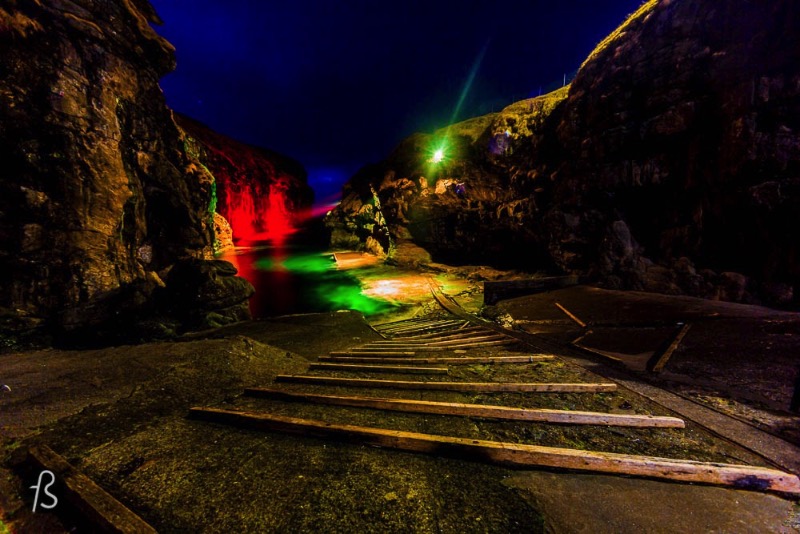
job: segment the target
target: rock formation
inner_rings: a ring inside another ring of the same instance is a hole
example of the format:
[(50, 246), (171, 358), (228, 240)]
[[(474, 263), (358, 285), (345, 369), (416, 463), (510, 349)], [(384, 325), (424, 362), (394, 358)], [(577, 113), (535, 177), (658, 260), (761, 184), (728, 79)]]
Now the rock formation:
[[(0, 296), (3, 341), (8, 343), (11, 330), (35, 330), (66, 335), (84, 332), (88, 337), (123, 329), (135, 341), (140, 332), (163, 333), (193, 323), (201, 327), (205, 321), (198, 312), (215, 313), (212, 323), (245, 317), (252, 287), (218, 262), (204, 262), (212, 257), (212, 176), (186, 153), (184, 137), (174, 122), (158, 85), (158, 78), (174, 68), (173, 48), (149, 26), (159, 20), (146, 0), (119, 0), (102, 2), (39, 0), (4, 2), (0, 10), (0, 150), (4, 176), (0, 184)], [(192, 278), (194, 293), (177, 274), (180, 270), (200, 273)], [(183, 306), (175, 321), (150, 319)], [(190, 292), (194, 301), (177, 302), (177, 298)], [(227, 296), (223, 300), (217, 295), (223, 286)]]
[[(413, 239), (436, 257), (509, 264), (533, 270), (587, 274), (608, 287), (651, 290), (739, 301), (791, 305), (800, 301), (800, 12), (791, 0), (769, 2), (650, 0), (595, 49), (570, 86), (554, 94), (513, 104), (499, 114), (405, 141), (384, 163), (363, 170), (348, 186), (343, 204), (329, 219), (332, 226), (364, 240), (358, 217), (371, 186), (383, 209), (371, 219), (385, 218), (390, 240)], [(430, 163), (430, 148), (446, 142), (450, 160)]]
[(175, 121), (187, 135), (187, 149), (214, 176), (215, 210), (230, 224), (232, 241), (236, 243), (268, 239), (280, 241), (295, 231), (310, 209), (313, 199), (313, 191), (307, 184), (305, 171), (300, 163), (278, 153), (239, 142), (218, 133), (191, 118), (175, 113)]

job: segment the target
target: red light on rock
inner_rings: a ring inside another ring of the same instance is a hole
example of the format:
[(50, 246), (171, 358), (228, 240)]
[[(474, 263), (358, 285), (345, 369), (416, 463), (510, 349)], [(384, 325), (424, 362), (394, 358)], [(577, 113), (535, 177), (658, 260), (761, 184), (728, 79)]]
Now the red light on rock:
[(271, 241), (277, 245), (282, 244), (288, 236), (296, 231), (291, 204), (284, 191), (275, 185), (270, 185), (267, 191), (261, 191), (257, 184), (251, 184), (239, 190), (230, 190), (226, 192), (224, 205), (219, 207), (223, 216), (228, 220), (232, 228), (234, 242), (238, 244), (259, 241)]

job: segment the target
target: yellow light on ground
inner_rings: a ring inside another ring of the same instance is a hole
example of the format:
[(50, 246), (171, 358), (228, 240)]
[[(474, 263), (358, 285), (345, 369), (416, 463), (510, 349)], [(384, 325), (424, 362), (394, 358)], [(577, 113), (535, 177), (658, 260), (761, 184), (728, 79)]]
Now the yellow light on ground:
[(387, 299), (387, 300), (408, 303), (415, 301), (421, 298), (430, 298), (430, 290), (427, 276), (407, 274), (401, 274), (391, 278), (362, 279), (364, 285), (363, 294), (369, 297)]
[(402, 282), (395, 280), (379, 280), (374, 286), (370, 288), (370, 294), (383, 297), (394, 297), (399, 296), (402, 292)]

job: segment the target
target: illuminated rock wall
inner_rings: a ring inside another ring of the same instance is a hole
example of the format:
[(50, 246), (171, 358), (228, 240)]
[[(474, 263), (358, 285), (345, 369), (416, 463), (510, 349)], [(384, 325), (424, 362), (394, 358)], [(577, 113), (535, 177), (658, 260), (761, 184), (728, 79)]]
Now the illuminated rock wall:
[(267, 240), (280, 244), (298, 228), (299, 224), (308, 216), (313, 200), (313, 192), (306, 182), (306, 172), (299, 163), (287, 157), (265, 149), (244, 144), (211, 130), (200, 123), (180, 114), (175, 114), (176, 120), (189, 137), (189, 143), (195, 146), (191, 150), (213, 175), (216, 182), (216, 211), (228, 221), (232, 229), (233, 241), (239, 244)]
[[(147, 1), (119, 0), (99, 2), (43, 0), (4, 2), (0, 8), (0, 150), (3, 178), (0, 182), (0, 310), (2, 332), (39, 326), (50, 332), (69, 332), (115, 321), (130, 332), (135, 332), (133, 321), (167, 311), (160, 300), (171, 301), (167, 274), (176, 263), (210, 257), (212, 241), (210, 204), (212, 177), (186, 154), (181, 133), (173, 121), (157, 79), (174, 68), (174, 50), (149, 25), (158, 19)], [(245, 307), (251, 289), (242, 286), (235, 294)], [(170, 330), (162, 324), (155, 329)]]

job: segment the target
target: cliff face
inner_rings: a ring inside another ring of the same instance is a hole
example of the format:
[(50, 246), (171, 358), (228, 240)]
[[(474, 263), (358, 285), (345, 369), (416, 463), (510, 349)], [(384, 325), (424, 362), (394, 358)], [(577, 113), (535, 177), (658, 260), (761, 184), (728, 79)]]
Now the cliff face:
[[(799, 235), (800, 211), (800, 12), (792, 1), (766, 3), (653, 1), (625, 27), (625, 33), (601, 49), (581, 69), (564, 104), (557, 135), (562, 150), (555, 176), (555, 198), (561, 213), (579, 216), (587, 199), (605, 195), (605, 206), (591, 206), (602, 212), (606, 233), (588, 241), (580, 255), (602, 257), (598, 270), (624, 286), (660, 286), (713, 296), (714, 273), (697, 274), (682, 257), (707, 270), (740, 272), (751, 279), (742, 290), (759, 294), (773, 302), (789, 301), (800, 287)], [(630, 230), (633, 254), (610, 254), (604, 241), (614, 240), (623, 224)], [(554, 226), (565, 235), (586, 233), (584, 220), (578, 221), (572, 229), (553, 212)], [(642, 255), (677, 271), (677, 276), (640, 264)], [(561, 256), (558, 263), (570, 269), (570, 259)]]
[[(419, 173), (466, 184), (460, 195), (454, 193), (446, 203), (451, 235), (436, 230), (438, 224), (430, 218), (417, 222), (471, 259), (479, 259), (470, 248), (470, 239), (496, 242), (492, 235), (504, 236), (503, 249), (522, 255), (518, 267), (588, 274), (606, 286), (688, 294), (731, 300), (785, 304), (800, 302), (800, 112), (800, 11), (791, 0), (769, 2), (650, 0), (587, 59), (567, 93), (513, 104), (469, 139), (470, 153), (459, 152), (455, 160)], [(415, 170), (404, 169), (400, 161), (427, 157), (420, 151), (406, 150), (404, 155), (393, 154), (371, 180), (379, 194), (387, 174), (413, 178)], [(493, 185), (501, 190), (490, 201), (477, 205), (476, 226), (466, 228), (462, 213), (476, 204), (471, 191)], [(383, 209), (389, 230), (404, 223)], [(472, 238), (456, 235), (459, 223)], [(381, 198), (384, 207), (393, 201)]]
[[(344, 188), (342, 202), (325, 220), (331, 230), (333, 247), (353, 247), (362, 242), (367, 249), (396, 259), (396, 248), (412, 241), (428, 250), (436, 259), (457, 262), (485, 262), (497, 265), (523, 264), (538, 269), (547, 259), (541, 253), (538, 235), (521, 225), (536, 209), (535, 198), (521, 196), (517, 190), (520, 178), (518, 169), (509, 165), (505, 157), (523, 137), (517, 131), (545, 121), (552, 108), (541, 104), (565, 97), (566, 92), (524, 103), (517, 109), (474, 119), (437, 131), (430, 135), (416, 134), (401, 143), (384, 163), (362, 169)], [(441, 161), (435, 156), (441, 149)]]
[[(125, 325), (128, 313), (165, 311), (163, 302), (173, 302), (170, 312), (184, 321), (197, 310), (212, 311), (214, 305), (187, 308), (173, 298), (176, 290), (168, 274), (176, 265), (205, 272), (201, 259), (210, 257), (212, 241), (210, 205), (212, 177), (186, 154), (182, 137), (163, 98), (157, 79), (174, 67), (173, 48), (153, 31), (149, 23), (159, 21), (146, 0), (71, 1), (6, 1), (0, 9), (0, 149), (4, 177), (0, 184), (0, 297), (5, 329), (41, 326), (66, 332), (119, 319)], [(230, 276), (228, 282), (237, 302), (228, 312), (231, 319), (246, 316), (246, 301), (253, 290), (244, 280)], [(211, 269), (208, 278), (232, 274)]]
[(176, 122), (187, 135), (187, 145), (191, 154), (211, 172), (215, 180), (215, 210), (230, 224), (233, 243), (263, 240), (281, 241), (294, 232), (310, 208), (313, 201), (313, 191), (307, 184), (305, 170), (299, 162), (266, 149), (245, 144), (213, 131), (197, 121), (176, 113)]

